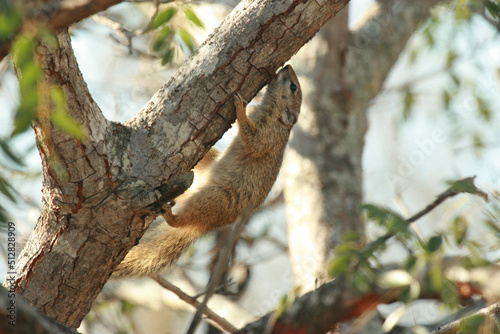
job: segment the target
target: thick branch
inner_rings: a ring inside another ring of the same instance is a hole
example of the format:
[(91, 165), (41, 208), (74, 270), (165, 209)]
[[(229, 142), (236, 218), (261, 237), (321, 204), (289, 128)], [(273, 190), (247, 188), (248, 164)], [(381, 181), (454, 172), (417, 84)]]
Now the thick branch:
[[(19, 27), (18, 32), (23, 30), (23, 26), (32, 22), (45, 22), (49, 27), (55, 31), (69, 27), (70, 25), (101, 11), (102, 11), (115, 4), (122, 2), (124, 0), (85, 0), (81, 1), (63, 0), (37, 1), (31, 0), (23, 0), (16, 4), (23, 13), (24, 17), (21, 27)], [(8, 40), (4, 40), (0, 45), (0, 61), (10, 52), (10, 44), (17, 35), (12, 35)]]
[[(106, 121), (93, 101), (77, 68), (67, 33), (60, 34), (60, 48), (45, 52), (48, 75), (52, 83), (62, 85), (68, 102), (68, 111), (89, 130), (88, 140), (80, 144), (48, 127), (37, 127), (44, 170), (43, 211), (35, 230), (18, 262), (18, 291), (39, 309), (69, 326), (76, 328), (88, 311), (92, 303), (113, 270), (129, 250), (139, 239), (161, 208), (160, 202), (168, 201), (170, 195), (162, 193), (163, 185), (179, 181), (180, 185), (169, 187), (174, 191), (187, 182), (190, 177), (183, 177), (234, 121), (232, 95), (237, 91), (248, 101), (264, 86), (274, 72), (314, 35), (325, 22), (336, 14), (348, 1), (296, 1), (280, 2), (267, 0), (263, 1), (247, 1), (240, 4), (192, 58), (185, 63), (168, 84), (160, 89), (142, 111), (124, 125)], [(63, 173), (59, 174), (51, 157), (56, 156)]]
[(26, 302), (22, 296), (14, 294), (0, 285), (0, 333), (21, 334), (29, 333), (36, 334), (76, 334), (77, 332), (59, 323), (55, 320), (42, 313)]
[[(136, 131), (133, 135), (134, 149), (131, 157), (133, 165), (153, 156), (157, 164), (150, 164), (139, 170), (131, 170), (132, 176), (136, 177), (143, 173), (167, 175), (187, 172), (221, 136), (228, 129), (235, 118), (232, 96), (238, 91), (245, 100), (250, 101), (263, 86), (270, 80), (272, 75), (318, 31), (320, 27), (338, 12), (348, 1), (298, 1), (280, 2), (268, 1), (244, 1), (234, 9), (217, 30), (177, 72), (168, 84), (161, 88), (143, 109), (125, 124)], [(138, 129), (148, 129), (147, 133)]]
[[(341, 276), (332, 281), (321, 286), (315, 290), (300, 297), (278, 317), (271, 313), (241, 329), (239, 333), (262, 333), (265, 328), (272, 328), (271, 333), (298, 333), (323, 334), (333, 329), (338, 324), (356, 318), (373, 310), (380, 304), (387, 304), (399, 301), (399, 297), (407, 286), (400, 287), (384, 288), (373, 282), (369, 292), (363, 293), (355, 290), (348, 280)], [(442, 296), (426, 283), (425, 274), (417, 279), (420, 287), (418, 299), (432, 299), (439, 300)], [(475, 288), (472, 283), (456, 282), (458, 290), (459, 297), (466, 299), (471, 297), (468, 291)], [(387, 268), (378, 272), (377, 276), (385, 273)], [(468, 289), (463, 289), (464, 285), (468, 285)], [(453, 266), (453, 261), (447, 261)]]

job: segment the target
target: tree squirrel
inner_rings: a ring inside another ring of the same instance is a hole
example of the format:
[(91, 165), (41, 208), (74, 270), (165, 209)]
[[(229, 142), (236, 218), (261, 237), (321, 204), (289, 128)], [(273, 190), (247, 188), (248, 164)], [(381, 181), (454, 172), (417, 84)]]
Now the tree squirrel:
[(198, 164), (197, 168), (205, 169), (204, 178), (199, 187), (185, 196), (185, 200), (177, 202), (178, 210), (176, 215), (172, 215), (171, 208), (163, 215), (170, 227), (162, 226), (153, 230), (153, 237), (142, 241), (129, 252), (113, 274), (113, 277), (128, 276), (153, 276), (177, 260), (185, 248), (202, 235), (210, 231), (234, 222), (241, 213), (247, 210), (253, 211), (263, 202), (276, 179), (282, 163), (283, 156), (292, 126), (297, 122), (302, 99), (301, 89), (296, 75), (291, 66), (287, 65), (279, 71), (269, 85), (261, 104), (256, 107), (247, 118), (246, 104), (238, 93), (234, 96), (238, 127), (238, 134), (226, 150), (216, 160), (214, 151), (210, 151)]

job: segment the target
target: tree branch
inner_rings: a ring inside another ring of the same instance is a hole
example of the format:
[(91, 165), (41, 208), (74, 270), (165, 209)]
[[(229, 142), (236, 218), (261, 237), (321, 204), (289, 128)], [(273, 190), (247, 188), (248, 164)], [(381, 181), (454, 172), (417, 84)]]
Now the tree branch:
[[(78, 326), (113, 270), (135, 244), (158, 213), (157, 201), (168, 200), (168, 195), (161, 193), (162, 185), (171, 184), (178, 176), (186, 174), (234, 121), (233, 93), (238, 92), (248, 101), (264, 86), (274, 73), (332, 17), (346, 4), (348, 0), (334, 2), (325, 0), (309, 1), (296, 0), (284, 2), (265, 0), (242, 2), (224, 21), (218, 29), (158, 92), (140, 112), (124, 124), (107, 121), (93, 101), (78, 70), (67, 33), (60, 34), (60, 47), (54, 50), (47, 50), (47, 71), (53, 83), (61, 85), (66, 95), (69, 112), (89, 130), (89, 140), (81, 144), (48, 127), (49, 131), (37, 130), (37, 136), (50, 138), (52, 146), (41, 140), (40, 149), (43, 161), (44, 183), (43, 195), (44, 207), (34, 232), (18, 261), (18, 291), (43, 312), (74, 328)], [(56, 166), (45, 153), (55, 149), (63, 175), (57, 173)]]
[[(437, 197), (433, 202), (428, 205), (423, 209), (415, 214), (411, 217), (406, 220), (407, 225), (411, 224), (430, 212), (438, 206), (447, 199), (452, 197), (461, 193), (468, 193), (476, 195), (481, 197), (486, 201), (488, 201), (488, 195), (483, 191), (477, 188), (474, 183), (475, 176), (473, 177), (468, 177), (455, 181), (449, 188), (439, 195)], [(395, 233), (389, 232), (382, 236), (371, 242), (366, 246), (365, 246), (364, 250), (374, 250), (379, 244), (384, 242), (395, 236)]]
[[(336, 325), (356, 318), (373, 310), (380, 304), (387, 304), (399, 301), (401, 294), (408, 286), (385, 288), (378, 285), (375, 279), (371, 285), (369, 291), (364, 293), (355, 290), (345, 276), (341, 276), (296, 299), (294, 303), (287, 308), (284, 313), (278, 316), (273, 312), (252, 323), (248, 324), (238, 332), (244, 334), (261, 333), (267, 328), (272, 328), (271, 333), (294, 333), (323, 334), (333, 329)], [(425, 277), (418, 277), (420, 289), (418, 299), (430, 299), (437, 300), (441, 298), (440, 293), (435, 291), (425, 281)], [(469, 289), (458, 289), (459, 297), (470, 298)], [(376, 272), (376, 278), (394, 268), (394, 265)], [(470, 283), (454, 282), (458, 285), (468, 284), (471, 291), (475, 289)]]
[(479, 316), (484, 318), (486, 323), (488, 317), (491, 317), (491, 320), (494, 324), (496, 330), (495, 333), (500, 331), (500, 301), (484, 308), (473, 314), (440, 327), (430, 333), (431, 334), (453, 334), (457, 333), (462, 325), (473, 318)]
[[(281, 315), (276, 318), (270, 314), (244, 327), (239, 333), (260, 333), (267, 327), (270, 321), (274, 321), (272, 333), (313, 333), (324, 334), (338, 324), (359, 316), (373, 309), (379, 304), (397, 302), (403, 288), (383, 288), (376, 284), (375, 279), (367, 293), (361, 293), (355, 290), (343, 275), (328, 283), (324, 284), (317, 289), (302, 296)], [(431, 204), (408, 220), (409, 224), (429, 212), (446, 199), (459, 193), (470, 193), (483, 197), (487, 195), (473, 184), (474, 176), (456, 181)], [(420, 292), (419, 298), (440, 299), (439, 295), (425, 283), (424, 278), (419, 278)], [(471, 298), (470, 292), (478, 290), (469, 282), (455, 282), (462, 287), (457, 289), (460, 296), (464, 298)], [(364, 247), (363, 251), (373, 249), (378, 242), (386, 241), (394, 235), (389, 233)], [(453, 261), (447, 261), (445, 265), (454, 266)], [(377, 276), (387, 271), (387, 269), (378, 271)]]
[[(182, 300), (200, 310), (201, 303), (195, 298), (190, 296), (185, 293), (180, 289), (162, 278), (158, 276), (155, 280), (163, 287), (174, 293)], [(206, 306), (203, 309), (203, 314), (209, 319), (213, 321), (217, 324), (223, 329), (231, 333), (235, 333), (239, 330), (226, 320), (218, 315), (216, 313)]]
[(67, 327), (39, 311), (28, 303), (22, 296), (14, 294), (2, 286), (0, 286), (0, 333), (21, 334), (29, 333), (38, 334), (78, 334), (75, 330)]
[(246, 211), (242, 213), (234, 225), (229, 237), (224, 246), (214, 267), (203, 301), (199, 306), (193, 318), (190, 326), (186, 334), (193, 334), (201, 319), (201, 315), (205, 312), (206, 305), (218, 287), (223, 274), (226, 270), (230, 259), (237, 242), (244, 228), (248, 222), (252, 210), (247, 209)]
[(26, 0), (21, 0), (16, 3), (23, 15), (23, 23), (18, 28), (17, 33), (12, 35), (7, 39), (2, 41), (0, 45), (0, 61), (9, 54), (11, 42), (14, 40), (18, 33), (23, 31), (24, 27), (35, 22), (45, 22), (50, 29), (57, 31), (69, 27), (70, 25), (108, 8), (113, 5), (121, 2), (124, 0), (87, 0), (81, 1), (59, 0), (42, 1)]

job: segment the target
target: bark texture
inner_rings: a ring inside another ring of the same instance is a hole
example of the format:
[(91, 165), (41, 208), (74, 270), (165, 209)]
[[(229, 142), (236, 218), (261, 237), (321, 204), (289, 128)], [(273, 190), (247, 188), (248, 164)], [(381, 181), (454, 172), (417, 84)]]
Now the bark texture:
[(122, 0), (84, 0), (80, 1), (64, 0), (51, 0), (45, 1), (23, 0), (16, 0), (15, 4), (16, 8), (22, 12), (24, 18), (22, 23), (18, 28), (16, 33), (1, 41), (0, 42), (0, 60), (8, 55), (11, 42), (16, 37), (17, 33), (22, 32), (26, 26), (33, 24), (38, 24), (41, 22), (55, 31), (69, 27), (72, 24), (88, 17), (96, 13), (104, 10), (111, 6), (124, 1)]
[(155, 94), (147, 105), (131, 119), (123, 124), (107, 121), (92, 98), (80, 73), (66, 31), (59, 35), (59, 48), (42, 50), (49, 83), (61, 86), (66, 96), (69, 113), (82, 124), (88, 134), (87, 140), (80, 143), (54, 130), (46, 118), (49, 110), (41, 110), (40, 119), (35, 129), (43, 165), (43, 210), (34, 232), (18, 260), (17, 275), (17, 289), (31, 304), (60, 322), (74, 328), (78, 326), (112, 272), (128, 251), (139, 239), (165, 203), (183, 191), (193, 179), (188, 172), (229, 127), (234, 120), (233, 94), (238, 92), (248, 101), (270, 80), (272, 74), (306, 43), (319, 29), (349, 1), (293, 1), (279, 2), (269, 1), (244, 1), (229, 15), (219, 28), (179, 70), (172, 79)]
[[(53, 319), (42, 313), (33, 307), (20, 296), (18, 295), (12, 298), (9, 293), (4, 287), (0, 287), (0, 333), (19, 334), (24, 334), (28, 333), (33, 334), (78, 334), (75, 330), (69, 328), (57, 322)], [(8, 323), (12, 321), (13, 325)], [(14, 300), (14, 304), (10, 303)], [(14, 318), (10, 318), (12, 314)]]
[(307, 291), (328, 279), (328, 263), (333, 249), (340, 241), (341, 235), (348, 231), (364, 232), (364, 227), (360, 215), (360, 206), (362, 199), (362, 157), (366, 127), (366, 111), (370, 102), (381, 90), (388, 74), (412, 33), (428, 15), (430, 9), (439, 1), (379, 1), (372, 17), (357, 30), (350, 35), (347, 24), (347, 11), (343, 11), (324, 27), (312, 43), (316, 46), (314, 51), (300, 56), (305, 67), (296, 66), (307, 78), (309, 91), (304, 91), (304, 100), (301, 117), (292, 139), (284, 167), (286, 175), (285, 191), (291, 259), (295, 283)]

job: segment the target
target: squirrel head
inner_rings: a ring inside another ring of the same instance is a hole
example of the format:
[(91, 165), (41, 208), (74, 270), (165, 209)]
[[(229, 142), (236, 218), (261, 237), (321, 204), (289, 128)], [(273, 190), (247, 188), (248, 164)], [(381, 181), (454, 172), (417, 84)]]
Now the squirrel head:
[(272, 113), (270, 116), (277, 119), (284, 127), (291, 129), (293, 125), (297, 122), (300, 111), (302, 96), (301, 88), (297, 77), (291, 65), (287, 65), (278, 72), (273, 80), (269, 84), (265, 95), (263, 104), (269, 108), (268, 111)]

